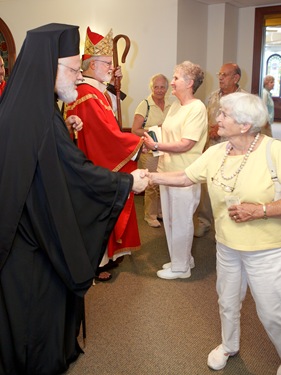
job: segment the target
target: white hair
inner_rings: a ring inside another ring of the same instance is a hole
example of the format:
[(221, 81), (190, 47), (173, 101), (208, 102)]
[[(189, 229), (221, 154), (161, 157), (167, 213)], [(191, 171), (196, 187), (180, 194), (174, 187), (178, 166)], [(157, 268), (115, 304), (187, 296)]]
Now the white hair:
[(266, 107), (264, 103), (260, 97), (256, 95), (251, 94), (242, 92), (237, 92), (223, 96), (220, 100), (221, 107), (228, 110), (229, 115), (239, 124), (251, 124), (251, 133), (256, 133), (260, 132), (261, 128), (267, 124), (268, 120), (268, 112)]

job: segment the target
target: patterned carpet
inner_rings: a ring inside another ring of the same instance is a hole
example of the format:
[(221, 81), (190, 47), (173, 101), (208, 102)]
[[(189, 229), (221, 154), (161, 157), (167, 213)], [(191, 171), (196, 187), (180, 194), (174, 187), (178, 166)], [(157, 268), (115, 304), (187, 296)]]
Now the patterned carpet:
[(215, 247), (214, 232), (210, 231), (204, 238), (194, 239), (193, 252), (196, 266), (192, 271), (190, 279), (164, 280), (157, 278), (156, 271), (169, 260), (163, 226), (159, 228), (151, 228), (143, 221), (143, 196), (137, 196), (135, 198), (142, 244), (142, 249), (133, 255), (126, 257), (119, 267), (113, 270), (113, 277), (109, 282), (99, 283), (90, 289), (86, 297), (86, 313), (87, 335), (85, 353), (69, 368), (68, 375), (208, 375), (212, 374), (225, 375), (275, 375), (280, 362), (278, 355), (259, 322), (251, 296), (248, 294), (243, 306), (241, 321), (241, 346), (240, 353), (229, 360), (225, 369), (215, 372), (207, 367), (206, 363), (208, 352), (220, 343), (220, 327), (215, 286)]

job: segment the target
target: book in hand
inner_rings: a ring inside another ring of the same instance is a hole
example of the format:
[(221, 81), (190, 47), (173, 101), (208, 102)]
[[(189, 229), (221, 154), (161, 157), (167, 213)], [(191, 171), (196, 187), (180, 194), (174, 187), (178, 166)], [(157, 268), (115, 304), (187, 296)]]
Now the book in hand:
[[(156, 125), (150, 127), (148, 133), (154, 141), (155, 142), (161, 142), (162, 140), (162, 138), (161, 127)], [(154, 157), (159, 157), (157, 156), (163, 155), (163, 152), (162, 152), (158, 150), (157, 151), (153, 151), (152, 153)]]
[(151, 130), (149, 132), (148, 130), (148, 135), (156, 142), (158, 142), (158, 140), (155, 132)]

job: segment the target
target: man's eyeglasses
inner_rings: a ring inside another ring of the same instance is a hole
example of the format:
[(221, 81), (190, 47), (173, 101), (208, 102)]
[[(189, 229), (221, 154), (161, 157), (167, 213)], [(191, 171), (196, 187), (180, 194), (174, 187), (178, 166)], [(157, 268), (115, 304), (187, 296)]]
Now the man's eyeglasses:
[(111, 67), (113, 64), (114, 63), (102, 60), (96, 59), (93, 61), (101, 62), (105, 64), (109, 67)]
[(214, 177), (212, 177), (211, 180), (214, 185), (217, 186), (221, 187), (225, 192), (233, 192), (235, 187), (236, 186), (232, 187), (231, 187), (220, 182)]
[(75, 69), (66, 65), (62, 63), (58, 63), (58, 65), (61, 65), (67, 68), (73, 72), (74, 74), (79, 75), (81, 73), (81, 69), (79, 68), (80, 69)]
[(228, 76), (233, 76), (236, 74), (234, 73), (229, 73), (220, 72), (216, 73), (216, 76), (219, 78), (224, 78)]

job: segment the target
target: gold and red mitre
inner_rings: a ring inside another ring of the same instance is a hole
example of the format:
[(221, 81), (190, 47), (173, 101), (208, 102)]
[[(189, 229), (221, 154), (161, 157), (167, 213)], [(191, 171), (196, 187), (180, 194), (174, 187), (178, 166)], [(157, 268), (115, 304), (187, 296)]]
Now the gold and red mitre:
[(85, 42), (84, 49), (84, 53), (82, 57), (83, 61), (93, 56), (113, 56), (113, 33), (111, 28), (108, 34), (104, 37), (101, 35), (91, 31), (89, 27), (87, 29)]

